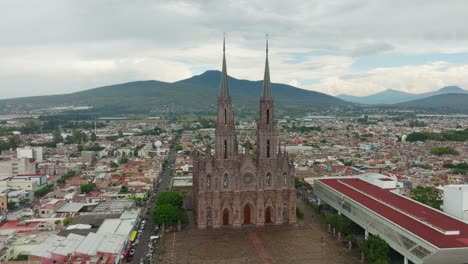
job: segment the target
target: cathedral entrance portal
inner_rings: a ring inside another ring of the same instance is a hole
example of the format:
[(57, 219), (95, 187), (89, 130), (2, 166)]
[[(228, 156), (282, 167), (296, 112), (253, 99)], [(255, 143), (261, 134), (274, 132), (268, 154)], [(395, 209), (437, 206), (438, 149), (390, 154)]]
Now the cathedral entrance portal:
[(271, 209), (272, 208), (268, 207), (265, 212), (265, 223), (271, 223)]
[(226, 208), (223, 212), (223, 225), (229, 225), (229, 213), (227, 209)]
[(250, 224), (251, 222), (250, 217), (250, 213), (251, 211), (249, 205), (245, 205), (244, 210), (244, 220), (243, 224)]

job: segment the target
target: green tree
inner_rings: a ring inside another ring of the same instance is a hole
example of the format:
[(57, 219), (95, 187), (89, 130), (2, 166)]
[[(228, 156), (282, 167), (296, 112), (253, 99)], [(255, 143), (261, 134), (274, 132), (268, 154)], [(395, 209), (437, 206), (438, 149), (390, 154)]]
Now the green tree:
[(80, 185), (81, 194), (82, 193), (87, 193), (85, 194), (92, 192), (95, 188), (94, 184), (92, 183), (86, 183), (88, 184)]
[(10, 148), (15, 149), (20, 146), (21, 141), (19, 135), (13, 135), (8, 137), (8, 143), (10, 147)]
[(295, 187), (298, 188), (302, 187), (304, 184), (299, 178), (295, 177)]
[(360, 245), (360, 249), (364, 252), (365, 256), (369, 259), (370, 263), (386, 264), (390, 263), (390, 259), (389, 255), (390, 253), (390, 249), (388, 245), (384, 240), (377, 236), (370, 236), (368, 239), (364, 240), (362, 244)]
[(95, 133), (93, 131), (90, 136), (90, 140), (93, 142), (95, 142), (97, 139), (97, 137)]
[(81, 139), (83, 143), (84, 141), (84, 143), (88, 141), (88, 137), (87, 134), (86, 134), (82, 132), (81, 133)]
[(23, 199), (25, 198), (21, 199), (20, 199), (19, 203), (22, 207), (23, 206), (30, 202), (30, 200), (28, 199)]
[(47, 185), (35, 191), (34, 194), (35, 197), (40, 197), (47, 193), (52, 189), (53, 189), (54, 185), (52, 184), (48, 184), (50, 185)]
[(11, 210), (12, 209), (16, 208), (16, 202), (12, 201), (8, 201), (7, 204), (7, 208)]
[(253, 145), (250, 141), (246, 141), (243, 145), (244, 148), (249, 150), (253, 150)]
[(296, 214), (297, 218), (302, 220), (303, 218), (304, 220), (304, 214), (300, 208), (296, 207)]
[(165, 205), (166, 204), (170, 204), (176, 208), (182, 208), (183, 202), (183, 197), (180, 193), (176, 192), (165, 192), (160, 194), (157, 200), (157, 206)]
[(117, 168), (120, 166), (118, 164), (113, 161), (111, 161), (110, 164), (111, 168)]
[(79, 130), (75, 129), (74, 130), (73, 128), (71, 137), (69, 137), (69, 141), (71, 141), (68, 143), (73, 143), (80, 144), (82, 142), (81, 133)]
[(68, 216), (64, 218), (62, 222), (64, 226), (65, 226), (69, 225), (72, 221), (74, 219), (70, 216)]
[(124, 164), (128, 162), (129, 161), (127, 157), (127, 154), (124, 152), (123, 151), (121, 158), (120, 156), (119, 162), (120, 164)]
[(59, 130), (57, 129), (58, 130), (54, 130), (53, 133), (53, 142), (57, 144), (58, 143), (59, 143), (63, 142), (63, 138)]
[(459, 155), (459, 152), (453, 148), (449, 147), (433, 147), (430, 149), (430, 153), (434, 155), (440, 156), (445, 155)]
[(152, 216), (152, 220), (157, 224), (165, 224), (172, 225), (177, 223), (181, 218), (181, 214), (179, 209), (171, 204), (163, 204), (163, 205), (156, 207), (156, 208), (153, 212)]
[(325, 218), (325, 222), (331, 225), (336, 228), (337, 232), (339, 232), (344, 236), (348, 235), (352, 235), (356, 226), (356, 224), (346, 217), (345, 216), (336, 214), (337, 215), (329, 215)]
[(440, 210), (441, 200), (441, 194), (436, 188), (428, 186), (424, 187), (423, 186), (419, 186), (411, 190), (411, 198), (417, 201), (427, 205), (436, 209)]
[(179, 145), (176, 145), (175, 150), (175, 151), (179, 151), (183, 150), (183, 147)]
[(120, 189), (120, 193), (127, 193), (128, 191), (128, 187), (126, 185), (122, 185)]
[(124, 136), (122, 131), (118, 131), (118, 137), (122, 138)]

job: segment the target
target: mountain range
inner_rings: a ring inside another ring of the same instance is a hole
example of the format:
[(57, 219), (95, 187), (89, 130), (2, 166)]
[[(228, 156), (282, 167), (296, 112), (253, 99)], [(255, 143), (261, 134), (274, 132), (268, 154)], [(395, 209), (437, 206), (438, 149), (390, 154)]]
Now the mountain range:
[[(208, 71), (200, 75), (172, 83), (151, 80), (147, 81), (140, 81), (106, 86), (68, 94), (45, 96), (28, 97), (0, 100), (0, 112), (6, 112), (18, 109), (29, 111), (42, 108), (49, 108), (53, 106), (92, 106), (89, 112), (98, 115), (137, 114), (155, 115), (210, 114), (216, 112), (216, 102), (219, 91), (219, 86), (221, 73), (217, 71)], [(300, 112), (316, 109), (318, 107), (343, 106), (352, 104), (335, 97), (314, 91), (306, 90), (283, 84), (272, 83), (272, 93), (275, 99), (277, 111)], [(235, 109), (240, 115), (257, 113), (258, 103), (261, 93), (262, 81), (241, 80), (229, 76), (228, 82)]]
[[(52, 107), (69, 106), (89, 106), (93, 108), (86, 110), (80, 110), (80, 114), (91, 116), (140, 114), (147, 115), (210, 115), (215, 113), (221, 75), (220, 71), (206, 71), (205, 73), (172, 83), (152, 80), (131, 82), (100, 87), (73, 93), (58, 95), (27, 97), (0, 100), (0, 113), (7, 113), (23, 111), (35, 111), (39, 113), (45, 109), (48, 113)], [(272, 91), (276, 104), (276, 110), (280, 113), (299, 114), (327, 107), (347, 106), (361, 104), (391, 104), (391, 107), (457, 111), (468, 112), (468, 91), (456, 86), (445, 87), (437, 91), (423, 94), (413, 94), (390, 90), (364, 97), (357, 97), (346, 95), (335, 97), (318, 92), (298, 88), (288, 85), (277, 83), (272, 83)], [(261, 93), (262, 81), (254, 81), (244, 80), (228, 77), (229, 90), (232, 97), (236, 116), (241, 117), (247, 115), (253, 116), (257, 115), (259, 98)]]
[(461, 88), (457, 86), (448, 86), (440, 89), (436, 91), (418, 94), (408, 93), (390, 89), (381, 92), (366, 96), (355, 96), (342, 94), (336, 97), (349, 102), (364, 104), (396, 104), (426, 98), (433, 96), (445, 94), (452, 94), (456, 93), (461, 94), (468, 94), (468, 91)]

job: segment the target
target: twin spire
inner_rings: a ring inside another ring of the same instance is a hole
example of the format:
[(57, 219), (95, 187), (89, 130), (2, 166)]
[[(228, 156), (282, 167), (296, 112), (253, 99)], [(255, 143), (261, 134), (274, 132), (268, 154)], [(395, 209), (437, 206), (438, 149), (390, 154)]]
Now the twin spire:
[(220, 99), (227, 99), (229, 98), (228, 79), (226, 63), (225, 52), (225, 36), (223, 39), (223, 54), (222, 71), (220, 85), (221, 90), (220, 93)]
[[(222, 69), (220, 85), (220, 94), (219, 98), (222, 99), (228, 99), (229, 97), (228, 79), (226, 63), (225, 52), (225, 37), (223, 37), (223, 56)], [(267, 34), (266, 45), (266, 54), (265, 69), (264, 76), (262, 93), (262, 97), (260, 98), (270, 100), (272, 99), (271, 92), (271, 86), (269, 69), (268, 52), (268, 36)]]

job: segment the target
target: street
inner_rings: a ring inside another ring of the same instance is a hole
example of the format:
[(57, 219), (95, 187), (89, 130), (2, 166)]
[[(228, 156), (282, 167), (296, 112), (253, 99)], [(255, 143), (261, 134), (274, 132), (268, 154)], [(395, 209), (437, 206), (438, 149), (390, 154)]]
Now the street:
[[(139, 243), (134, 247), (135, 251), (134, 255), (132, 259), (129, 263), (133, 263), (138, 264), (143, 259), (145, 263), (157, 263), (157, 259), (159, 248), (159, 244), (153, 243), (155, 250), (151, 256), (153, 257), (149, 260), (147, 256), (149, 252), (150, 237), (160, 234), (159, 230), (157, 234), (155, 231), (156, 224), (151, 221), (151, 214), (154, 209), (158, 194), (162, 192), (170, 191), (171, 178), (172, 170), (177, 154), (175, 150), (171, 148), (167, 160), (167, 165), (163, 169), (160, 175), (160, 182), (155, 182), (155, 191), (147, 202), (146, 206), (142, 207), (142, 211), (144, 212), (148, 211), (149, 212), (143, 232), (139, 233), (140, 234)], [(156, 197), (154, 201), (152, 201), (152, 197)]]

